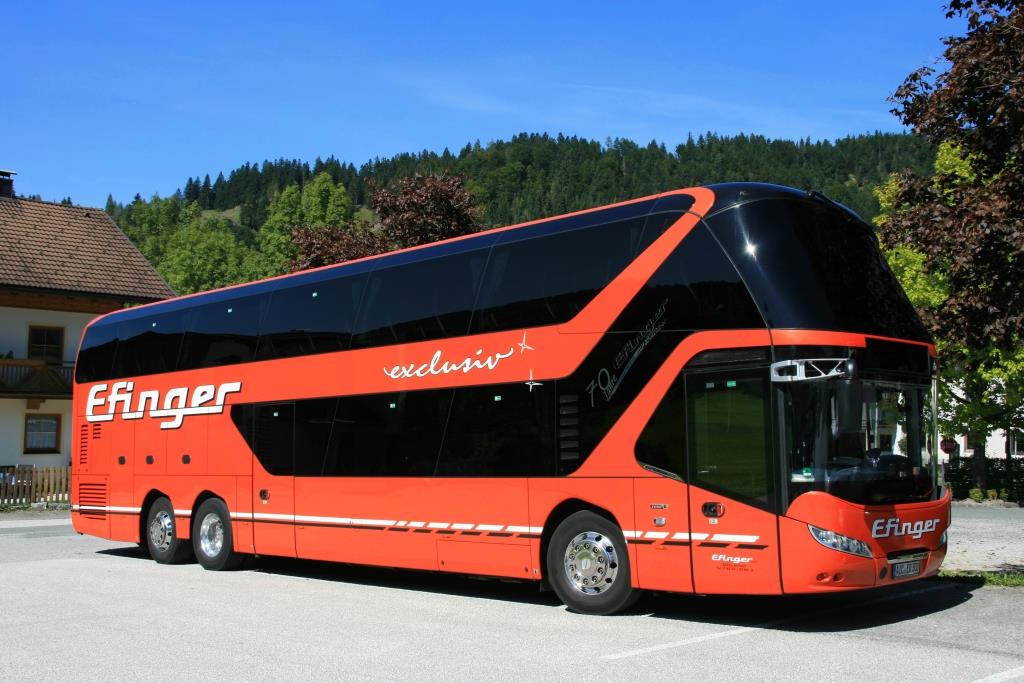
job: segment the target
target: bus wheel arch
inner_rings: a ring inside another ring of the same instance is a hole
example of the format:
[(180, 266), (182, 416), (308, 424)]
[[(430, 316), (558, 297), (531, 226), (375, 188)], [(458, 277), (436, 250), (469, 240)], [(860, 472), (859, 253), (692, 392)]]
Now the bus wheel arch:
[(217, 498), (223, 500), (221, 496), (207, 489), (203, 489), (196, 497), (191, 507), (190, 520), (194, 520), (198, 512), (200, 506), (207, 500), (213, 498)]
[[(570, 608), (580, 612), (609, 614), (626, 609), (636, 602), (643, 592), (630, 586), (631, 579), (629, 551), (620, 523), (610, 511), (592, 503), (578, 499), (567, 499), (554, 508), (545, 522), (540, 551), (540, 558), (543, 569), (543, 585), (553, 589)], [(588, 532), (598, 531), (613, 539), (613, 547), (619, 563), (625, 565), (619, 573), (620, 585), (615, 587), (607, 599), (604, 595), (596, 596), (575, 595), (560, 572), (564, 573), (560, 551), (551, 548), (552, 540), (558, 535), (564, 537), (555, 541), (559, 546), (568, 545), (567, 533), (575, 538), (584, 526)], [(571, 528), (575, 532), (570, 534), (567, 530)], [(577, 530), (580, 523), (584, 524)]]

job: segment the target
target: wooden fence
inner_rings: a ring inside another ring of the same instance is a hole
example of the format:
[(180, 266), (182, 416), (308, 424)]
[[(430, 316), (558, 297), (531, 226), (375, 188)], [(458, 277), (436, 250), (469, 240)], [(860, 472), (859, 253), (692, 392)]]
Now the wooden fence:
[(70, 503), (70, 484), (71, 478), (70, 467), (0, 466), (0, 505), (27, 505), (40, 502), (55, 503)]

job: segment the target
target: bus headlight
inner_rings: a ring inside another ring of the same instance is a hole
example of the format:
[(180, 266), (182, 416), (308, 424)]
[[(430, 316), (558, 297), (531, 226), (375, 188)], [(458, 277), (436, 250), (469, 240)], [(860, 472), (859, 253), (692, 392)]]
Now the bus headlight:
[(844, 536), (835, 532), (819, 528), (809, 524), (807, 525), (811, 534), (820, 544), (831, 549), (868, 558), (872, 557), (870, 549), (867, 544), (862, 541)]

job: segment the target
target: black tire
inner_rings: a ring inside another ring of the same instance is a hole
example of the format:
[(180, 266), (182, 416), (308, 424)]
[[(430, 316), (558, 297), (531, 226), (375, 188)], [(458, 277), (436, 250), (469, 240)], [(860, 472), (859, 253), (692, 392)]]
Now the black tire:
[(547, 546), (546, 559), (547, 580), (560, 599), (572, 610), (583, 614), (604, 615), (613, 614), (629, 608), (641, 597), (641, 592), (632, 588), (627, 544), (621, 531), (615, 523), (603, 516), (588, 510), (573, 513), (560, 523), (553, 533)]
[(177, 523), (172, 505), (166, 497), (160, 497), (153, 502), (147, 511), (146, 524), (144, 529), (146, 546), (152, 559), (161, 564), (176, 564), (184, 562), (190, 558), (191, 552), (191, 544), (179, 537), (177, 531)]
[(212, 498), (205, 501), (199, 506), (192, 523), (192, 539), (194, 553), (198, 561), (205, 569), (217, 571), (236, 569), (242, 564), (243, 556), (233, 550), (233, 534), (230, 515), (226, 505), (221, 499)]

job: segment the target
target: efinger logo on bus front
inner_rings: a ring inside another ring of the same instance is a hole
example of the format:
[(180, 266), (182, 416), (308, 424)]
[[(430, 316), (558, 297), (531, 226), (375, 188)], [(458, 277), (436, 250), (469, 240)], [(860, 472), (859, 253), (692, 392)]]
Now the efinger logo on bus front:
[(933, 519), (923, 521), (919, 520), (914, 522), (903, 522), (897, 517), (876, 519), (872, 525), (872, 537), (877, 538), (908, 536), (915, 539), (919, 539), (926, 533), (934, 532), (938, 527), (940, 519)]
[[(117, 414), (126, 420), (140, 419), (145, 415), (156, 418), (171, 418), (160, 423), (160, 429), (178, 429), (187, 415), (218, 414), (223, 412), (227, 394), (240, 392), (241, 382), (230, 382), (219, 385), (201, 385), (192, 390), (187, 387), (174, 387), (164, 395), (161, 408), (161, 398), (159, 390), (146, 390), (134, 395), (134, 381), (121, 381), (113, 384), (108, 394), (108, 384), (103, 383), (92, 386), (86, 404), (86, 418), (88, 422), (112, 421)], [(108, 410), (103, 413), (94, 412), (105, 404)], [(134, 398), (134, 411), (130, 409)]]

